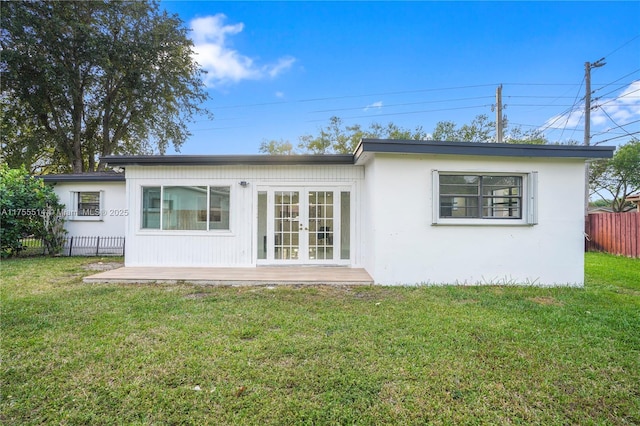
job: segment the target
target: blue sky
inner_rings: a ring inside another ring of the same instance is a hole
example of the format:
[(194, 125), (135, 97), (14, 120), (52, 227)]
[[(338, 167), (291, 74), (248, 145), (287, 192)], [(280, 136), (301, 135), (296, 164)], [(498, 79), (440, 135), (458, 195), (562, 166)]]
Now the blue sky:
[(583, 140), (584, 64), (605, 57), (606, 65), (592, 70), (593, 105), (601, 105), (592, 112), (593, 143), (618, 144), (629, 139), (625, 135), (640, 131), (640, 2), (253, 2), (161, 1), (161, 7), (180, 16), (195, 43), (196, 59), (208, 72), (206, 83), (212, 99), (206, 105), (215, 115), (214, 121), (201, 118), (190, 126), (192, 136), (181, 148), (181, 154), (257, 154), (261, 140), (288, 140), (296, 144), (300, 135), (317, 133), (335, 114), (349, 124), (393, 123), (410, 129), (419, 126), (430, 132), (438, 121), (453, 121), (461, 125), (484, 113), (494, 119), (495, 88), (502, 83), (504, 112), (511, 124), (526, 130), (540, 128), (551, 141)]

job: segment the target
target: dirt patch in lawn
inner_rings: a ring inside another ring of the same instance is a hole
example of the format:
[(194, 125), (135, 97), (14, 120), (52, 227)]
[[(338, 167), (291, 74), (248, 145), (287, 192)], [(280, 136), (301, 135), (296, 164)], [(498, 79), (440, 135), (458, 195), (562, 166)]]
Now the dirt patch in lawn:
[(540, 296), (541, 297), (528, 298), (529, 301), (542, 305), (562, 306), (563, 304), (562, 302), (552, 297), (548, 297)]
[(91, 271), (105, 271), (119, 268), (124, 266), (124, 264), (120, 262), (97, 262), (93, 263), (87, 264), (83, 266), (83, 269)]
[(185, 299), (199, 299), (206, 298), (212, 296), (212, 294), (210, 293), (192, 293), (184, 296)]

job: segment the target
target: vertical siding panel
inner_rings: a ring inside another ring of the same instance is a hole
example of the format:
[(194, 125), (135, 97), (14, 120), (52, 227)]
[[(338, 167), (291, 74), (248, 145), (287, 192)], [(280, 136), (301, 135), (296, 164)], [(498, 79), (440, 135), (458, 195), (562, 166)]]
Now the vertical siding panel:
[[(248, 166), (160, 166), (156, 167), (130, 166), (127, 170), (127, 178), (129, 205), (133, 207), (130, 212), (137, 212), (129, 218), (127, 236), (127, 261), (130, 265), (147, 266), (159, 265), (174, 266), (181, 265), (204, 266), (248, 266), (254, 263), (253, 218), (254, 213), (253, 196), (256, 185), (277, 183), (304, 184), (310, 182), (335, 182), (341, 184), (349, 184), (361, 180), (364, 175), (362, 166), (340, 166), (336, 165), (320, 166)], [(230, 185), (232, 193), (232, 235), (225, 235), (193, 232), (184, 234), (141, 231), (137, 230), (141, 208), (140, 187), (146, 185), (217, 185)], [(243, 179), (249, 182), (248, 188), (242, 188), (239, 184)]]

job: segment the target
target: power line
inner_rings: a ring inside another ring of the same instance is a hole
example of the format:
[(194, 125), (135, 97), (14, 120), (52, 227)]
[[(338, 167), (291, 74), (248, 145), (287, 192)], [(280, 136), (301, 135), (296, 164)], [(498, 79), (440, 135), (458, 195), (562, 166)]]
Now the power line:
[[(628, 74), (619, 78), (616, 80), (605, 85), (600, 87), (600, 88), (594, 90), (593, 93), (594, 93), (607, 87), (618, 82), (619, 81), (636, 73), (639, 71), (640, 71), (640, 68), (639, 68)], [(623, 87), (629, 84), (623, 84), (622, 87)]]
[[(574, 101), (572, 107), (573, 108), (577, 105), (580, 92), (581, 92), (583, 83), (585, 82), (585, 78), (583, 75), (583, 78), (581, 82), (577, 92), (574, 98)], [(570, 114), (567, 114), (567, 119), (564, 126), (560, 136), (561, 140), (564, 133), (564, 130), (568, 124), (570, 118)], [(575, 128), (574, 131), (575, 133)]]
[(611, 52), (604, 56), (606, 57), (610, 56), (637, 39), (640, 38), (640, 34), (637, 35), (617, 48), (615, 49)]
[[(442, 91), (456, 90), (496, 86), (497, 83), (470, 85), (460, 86), (456, 86), (440, 88), (430, 88), (402, 91), (381, 92), (375, 93), (348, 95), (341, 95), (313, 98), (306, 98), (287, 101), (277, 101), (257, 103), (247, 104), (240, 104), (215, 107), (219, 110), (241, 108), (267, 106), (280, 105), (296, 103), (302, 103), (344, 99), (359, 98), (377, 96), (382, 96), (419, 93)], [(564, 83), (506, 83), (506, 84), (518, 86), (576, 86), (576, 84)]]
[[(548, 123), (541, 128), (540, 131), (543, 132), (550, 128), (560, 119), (566, 115), (567, 120), (565, 125), (562, 129), (566, 128), (571, 115), (575, 112), (578, 106), (576, 101), (573, 106), (565, 110), (556, 116), (554, 120)], [(607, 101), (601, 104), (597, 105), (598, 108), (615, 101), (621, 98), (618, 96)], [(600, 98), (604, 97), (619, 90), (621, 88), (619, 87), (615, 89), (602, 95)], [(640, 91), (640, 89), (631, 91), (625, 94), (625, 97), (633, 93)], [(624, 87), (629, 86), (626, 84), (620, 87)], [(580, 88), (580, 90), (582, 86), (582, 82)], [(582, 114), (584, 116), (584, 110)], [(617, 81), (621, 79), (615, 80)], [(580, 119), (582, 119), (582, 115)], [(634, 82), (630, 83), (633, 84)], [(584, 77), (583, 80), (584, 83)]]
[[(607, 104), (615, 101), (620, 99), (621, 97), (619, 96), (614, 98), (613, 98), (596, 106), (597, 108), (601, 108), (603, 106)], [(632, 94), (633, 93), (640, 92), (640, 89), (637, 89), (627, 93), (624, 97), (628, 97), (626, 95)], [(612, 93), (611, 91), (610, 93)]]
[(614, 140), (631, 136), (632, 137), (635, 135), (640, 134), (640, 131), (637, 131), (632, 133), (620, 136), (618, 136), (602, 140), (595, 143), (595, 144), (599, 144), (613, 140)]
[(493, 83), (491, 84), (470, 85), (439, 88), (431, 88), (402, 91), (386, 92), (351, 95), (344, 95), (324, 97), (314, 98), (300, 99), (288, 101), (278, 101), (261, 103), (232, 105), (218, 107), (218, 109), (224, 109), (241, 108), (259, 106), (268, 106), (281, 104), (302, 103), (332, 100), (359, 98), (377, 96), (382, 96), (406, 94), (420, 93), (440, 91), (456, 90), (465, 89), (485, 87), (492, 87), (497, 84)]
[(607, 113), (605, 109), (601, 109), (601, 110), (609, 119), (617, 128), (619, 128), (624, 131), (629, 135), (632, 136), (621, 126)]
[(640, 122), (640, 119), (638, 119), (618, 126), (624, 129), (621, 129), (625, 132), (624, 133), (614, 132), (610, 129), (594, 134), (593, 136), (597, 136), (609, 133), (615, 134), (626, 135), (630, 134), (624, 128), (625, 127)]
[(368, 108), (372, 109), (377, 108), (387, 108), (399, 106), (418, 105), (425, 104), (442, 103), (464, 101), (468, 100), (489, 99), (493, 99), (493, 96), (480, 96), (478, 97), (472, 97), (451, 99), (428, 101), (417, 102), (394, 104), (385, 105), (377, 106), (367, 106), (363, 108), (362, 106), (357, 107), (334, 109), (318, 110), (310, 111), (310, 113), (320, 113), (341, 111), (356, 110), (360, 110)]
[[(491, 106), (490, 104), (486, 104), (482, 105), (479, 105), (460, 107), (437, 109), (429, 110), (413, 111), (392, 113), (388, 113), (371, 115), (366, 115), (346, 117), (340, 117), (345, 120), (364, 118), (372, 118), (385, 116), (389, 116), (406, 115), (423, 113), (447, 111), (468, 109), (483, 108), (487, 108)], [(313, 120), (307, 120), (307, 122), (317, 122), (326, 121), (326, 119), (317, 119)]]
[(540, 132), (543, 132), (548, 129), (552, 126), (559, 120), (567, 114), (571, 114), (575, 111), (575, 107), (570, 107), (562, 112), (556, 116), (555, 120), (549, 123), (541, 129), (540, 128)]
[(573, 83), (503, 83), (503, 85), (522, 86), (576, 86), (579, 84)]
[(520, 95), (509, 95), (505, 97), (508, 98), (522, 98), (543, 99), (570, 99), (574, 97), (572, 96), (551, 96), (531, 95), (526, 95), (528, 96)]

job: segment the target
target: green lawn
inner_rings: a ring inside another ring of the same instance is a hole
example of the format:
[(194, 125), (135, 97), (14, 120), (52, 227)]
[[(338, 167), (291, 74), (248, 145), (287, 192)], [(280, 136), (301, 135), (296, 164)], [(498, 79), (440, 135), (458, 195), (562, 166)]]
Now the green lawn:
[(640, 424), (640, 261), (601, 254), (587, 254), (587, 288), (447, 287), (277, 287), (221, 288), (184, 285), (83, 285), (82, 276), (92, 273), (82, 266), (100, 259), (91, 258), (31, 258), (1, 262), (2, 344), (0, 423), (9, 424), (443, 424)]

